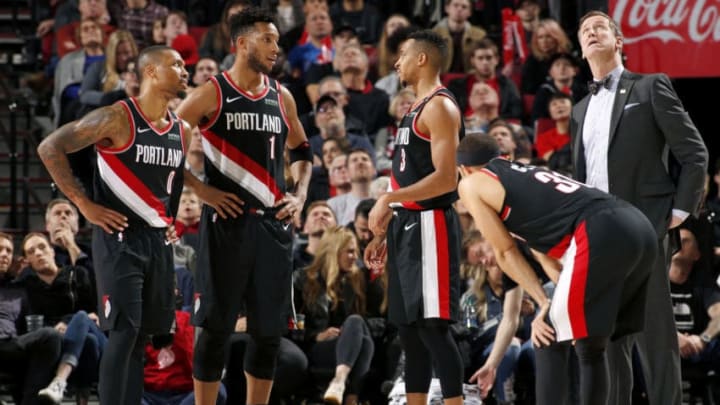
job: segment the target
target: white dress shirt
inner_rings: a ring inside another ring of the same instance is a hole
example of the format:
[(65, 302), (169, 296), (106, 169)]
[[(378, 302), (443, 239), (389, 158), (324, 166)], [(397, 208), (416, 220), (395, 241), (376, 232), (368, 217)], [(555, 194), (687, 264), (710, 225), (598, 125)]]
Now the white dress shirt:
[[(609, 192), (608, 169), (607, 162), (610, 132), (610, 126), (612, 111), (619, 80), (624, 68), (621, 64), (609, 73), (613, 79), (609, 90), (602, 86), (597, 94), (591, 95), (583, 125), (583, 142), (586, 167), (586, 184), (606, 192)], [(602, 80), (602, 78), (595, 78), (595, 80)]]

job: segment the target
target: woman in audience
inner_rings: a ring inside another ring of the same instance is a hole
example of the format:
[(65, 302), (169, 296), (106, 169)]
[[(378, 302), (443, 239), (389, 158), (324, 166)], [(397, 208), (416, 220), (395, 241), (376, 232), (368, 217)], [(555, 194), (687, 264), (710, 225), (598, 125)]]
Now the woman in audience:
[(369, 298), (365, 273), (357, 266), (358, 254), (358, 245), (355, 235), (345, 227), (327, 228), (321, 240), (321, 246), (310, 266), (304, 270), (295, 273), (294, 288), (294, 308), (305, 317), (305, 347), (311, 363), (323, 368), (335, 368), (335, 374), (324, 396), (326, 403), (342, 404), (347, 389), (346, 404), (357, 404), (362, 380), (369, 369), (374, 350), (374, 345), (371, 333), (364, 318), (369, 314), (378, 313), (379, 309), (368, 308), (367, 303), (376, 301)]
[(395, 144), (395, 138), (399, 124), (405, 115), (416, 100), (414, 92), (410, 88), (405, 88), (396, 94), (391, 101), (389, 111), (390, 116), (394, 118), (392, 123), (386, 127), (380, 129), (377, 134), (375, 140), (376, 167), (379, 174), (383, 175), (388, 174), (391, 168)]
[(83, 79), (79, 95), (80, 101), (83, 105), (83, 112), (77, 117), (80, 118), (86, 112), (102, 105), (102, 98), (104, 94), (111, 91), (120, 90), (125, 88), (125, 82), (121, 77), (128, 69), (128, 64), (138, 56), (138, 50), (136, 44), (130, 32), (123, 30), (118, 30), (113, 33), (109, 37), (105, 52), (106, 57), (104, 61), (97, 62), (89, 67)]
[(549, 73), (551, 56), (557, 53), (569, 53), (571, 48), (571, 43), (567, 35), (560, 25), (554, 19), (543, 19), (539, 24), (532, 36), (531, 43), (531, 52), (526, 60), (522, 70), (521, 94), (534, 95), (538, 89), (547, 79)]
[(199, 48), (199, 53), (201, 57), (209, 57), (213, 59), (218, 63), (221, 63), (227, 55), (232, 54), (231, 49), (234, 45), (230, 37), (229, 24), (229, 18), (233, 15), (239, 12), (253, 3), (249, 0), (227, 0), (225, 4), (220, 21), (210, 27), (203, 39)]
[(62, 354), (54, 380), (37, 394), (55, 404), (61, 404), (68, 377), (72, 374), (78, 390), (79, 403), (87, 403), (90, 385), (97, 380), (100, 356), (107, 340), (97, 324), (95, 289), (86, 270), (79, 266), (67, 266), (60, 268), (55, 264), (53, 247), (44, 234), (34, 232), (27, 235), (22, 244), (22, 251), (32, 271), (21, 276), (20, 283), (25, 286), (33, 313), (43, 315), (45, 324), (53, 327), (63, 335)]

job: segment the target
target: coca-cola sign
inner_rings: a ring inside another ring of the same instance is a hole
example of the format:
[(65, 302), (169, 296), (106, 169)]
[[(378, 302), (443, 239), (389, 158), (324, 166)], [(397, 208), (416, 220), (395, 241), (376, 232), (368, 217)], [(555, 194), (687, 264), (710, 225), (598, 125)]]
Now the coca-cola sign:
[(672, 77), (711, 77), (720, 76), (720, 0), (609, 0), (610, 15), (621, 26), (624, 36), (624, 51), (627, 56), (627, 67), (631, 70), (639, 72), (663, 72)]

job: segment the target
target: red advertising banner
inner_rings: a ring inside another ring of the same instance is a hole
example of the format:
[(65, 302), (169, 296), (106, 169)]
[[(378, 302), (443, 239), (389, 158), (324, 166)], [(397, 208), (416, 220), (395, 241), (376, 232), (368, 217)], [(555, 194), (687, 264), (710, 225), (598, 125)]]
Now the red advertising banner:
[(720, 77), (720, 0), (609, 0), (610, 14), (616, 22), (620, 24), (624, 37), (623, 51), (627, 56), (626, 66), (631, 70), (642, 73), (663, 72), (672, 77)]

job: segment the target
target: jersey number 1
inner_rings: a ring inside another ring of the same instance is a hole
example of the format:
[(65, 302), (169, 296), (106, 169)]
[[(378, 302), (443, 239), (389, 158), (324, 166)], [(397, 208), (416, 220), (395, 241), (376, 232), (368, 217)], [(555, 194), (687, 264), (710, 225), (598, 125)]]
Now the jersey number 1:
[(274, 135), (272, 136), (271, 136), (269, 141), (270, 143), (270, 159), (273, 160), (275, 159), (275, 140), (276, 136)]

